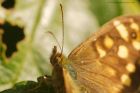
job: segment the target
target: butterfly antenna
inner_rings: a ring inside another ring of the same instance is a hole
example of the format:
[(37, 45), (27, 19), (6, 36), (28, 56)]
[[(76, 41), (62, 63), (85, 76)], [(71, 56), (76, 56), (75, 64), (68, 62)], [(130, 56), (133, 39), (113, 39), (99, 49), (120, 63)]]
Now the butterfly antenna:
[(64, 44), (64, 18), (63, 7), (61, 3), (60, 2), (61, 13), (62, 17), (61, 15), (62, 23), (62, 45), (61, 54), (62, 56)]
[(47, 31), (48, 35), (49, 34), (54, 38), (58, 45), (60, 49), (61, 50), (62, 50), (57, 38), (55, 36), (51, 31)]

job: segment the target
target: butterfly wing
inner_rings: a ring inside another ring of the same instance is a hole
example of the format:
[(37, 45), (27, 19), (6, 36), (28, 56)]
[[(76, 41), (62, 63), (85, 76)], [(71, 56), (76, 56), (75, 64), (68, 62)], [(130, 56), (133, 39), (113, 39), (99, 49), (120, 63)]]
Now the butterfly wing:
[(69, 73), (68, 70), (63, 68), (63, 74), (65, 83), (64, 81), (65, 85), (66, 91), (66, 93), (81, 93), (80, 91), (80, 87), (79, 89), (77, 82), (76, 84), (76, 80), (75, 82), (74, 80)]
[[(83, 86), (87, 88), (87, 90), (91, 93), (134, 93), (137, 89), (140, 83), (140, 79), (137, 79), (138, 81), (134, 83), (138, 83), (137, 84), (133, 84), (136, 78), (136, 76), (140, 78), (140, 70), (136, 68), (137, 64), (139, 66), (138, 62), (140, 57), (140, 16), (125, 16), (123, 17), (119, 17), (114, 19), (103, 26), (99, 31), (95, 33), (89, 38), (75, 49), (71, 52), (68, 58), (72, 61), (72, 65), (77, 73), (77, 79)], [(138, 74), (136, 75), (134, 77), (134, 74)], [(132, 85), (136, 85), (134, 86), (132, 88)]]

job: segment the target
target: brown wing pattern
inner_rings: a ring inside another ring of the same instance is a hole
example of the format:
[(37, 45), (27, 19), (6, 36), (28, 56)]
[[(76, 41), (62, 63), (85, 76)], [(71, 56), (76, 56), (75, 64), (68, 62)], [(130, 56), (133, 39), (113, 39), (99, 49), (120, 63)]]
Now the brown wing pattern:
[(77, 73), (77, 80), (85, 87), (86, 87), (89, 92), (90, 93), (140, 93), (138, 89), (140, 82), (140, 71), (139, 61), (140, 59), (140, 17), (139, 15), (137, 16), (125, 16), (116, 18), (104, 25), (99, 31), (95, 33), (89, 38), (75, 49), (71, 52), (68, 58), (72, 61), (72, 65), (76, 71)]

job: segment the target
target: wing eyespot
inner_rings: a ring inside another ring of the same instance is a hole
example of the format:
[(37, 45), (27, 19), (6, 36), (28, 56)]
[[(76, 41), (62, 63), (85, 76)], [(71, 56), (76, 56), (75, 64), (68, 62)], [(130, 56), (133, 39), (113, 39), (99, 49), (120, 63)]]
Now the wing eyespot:
[(130, 35), (132, 39), (136, 39), (137, 37), (137, 36), (136, 32), (132, 32)]

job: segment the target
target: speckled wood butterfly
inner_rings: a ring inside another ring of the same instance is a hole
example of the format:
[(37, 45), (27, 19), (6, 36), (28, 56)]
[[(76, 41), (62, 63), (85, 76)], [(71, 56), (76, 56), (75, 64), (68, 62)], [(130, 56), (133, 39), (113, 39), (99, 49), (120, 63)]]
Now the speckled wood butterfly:
[[(138, 15), (136, 16), (124, 16), (116, 18), (106, 24), (97, 32), (92, 35), (85, 41), (75, 49), (72, 51), (68, 57), (68, 60), (65, 59), (61, 53), (57, 53), (56, 47), (54, 47), (50, 62), (51, 62), (54, 68), (53, 73), (51, 79), (51, 86), (52, 84), (55, 90), (55, 93), (140, 93), (140, 16)], [(43, 77), (47, 80), (47, 77)]]

